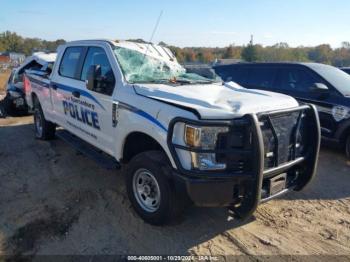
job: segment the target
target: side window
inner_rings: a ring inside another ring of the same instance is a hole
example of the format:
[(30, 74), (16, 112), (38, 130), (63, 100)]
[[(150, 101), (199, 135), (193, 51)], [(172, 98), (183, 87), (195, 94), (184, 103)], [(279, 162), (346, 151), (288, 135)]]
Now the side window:
[(98, 47), (90, 47), (86, 56), (81, 76), (81, 80), (86, 81), (88, 78), (88, 73), (92, 65), (93, 66), (98, 66), (101, 70), (99, 78), (96, 82), (96, 86), (93, 91), (107, 95), (112, 95), (114, 89), (115, 83), (115, 79), (112, 68), (110, 64), (107, 56), (105, 52), (102, 48)]
[(250, 68), (249, 71), (247, 81), (246, 81), (248, 86), (253, 87), (260, 88), (273, 89), (275, 80), (277, 73), (275, 68), (270, 68), (258, 67), (256, 68)]
[(79, 62), (83, 53), (83, 47), (68, 47), (65, 51), (65, 52), (62, 59), (59, 70), (59, 74), (62, 76), (72, 78), (76, 78), (78, 68)]
[(246, 72), (245, 68), (243, 68), (236, 66), (222, 66), (217, 69), (217, 73), (225, 82), (229, 82), (232, 81), (237, 83), (238, 84), (242, 85), (244, 82), (246, 74)]
[(283, 90), (293, 91), (304, 92), (309, 92), (310, 88), (314, 85), (312, 84), (323, 82), (317, 78), (307, 71), (302, 69), (296, 68), (285, 68), (280, 70), (280, 74), (279, 88)]

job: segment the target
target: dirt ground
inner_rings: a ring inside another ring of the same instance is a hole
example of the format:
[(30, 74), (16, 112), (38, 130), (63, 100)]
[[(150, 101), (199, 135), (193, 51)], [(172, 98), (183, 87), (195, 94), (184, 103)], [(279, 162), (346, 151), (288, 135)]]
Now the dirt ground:
[(11, 71), (9, 70), (7, 70), (3, 72), (0, 71), (0, 92), (3, 92), (5, 89), (6, 84), (9, 78)]
[(340, 152), (329, 149), (322, 149), (320, 158), (318, 175), (308, 189), (303, 192), (289, 194), (260, 206), (252, 219), (244, 223), (232, 219), (226, 209), (218, 208), (188, 208), (182, 222), (176, 225), (164, 227), (155, 227), (145, 224), (133, 211), (127, 198), (121, 172), (103, 170), (92, 161), (79, 153), (59, 139), (49, 142), (35, 140), (31, 117), (14, 118), (0, 119), (0, 255), (36, 254), (51, 255), (141, 254), (248, 255), (248, 258), (255, 255), (350, 255), (350, 164)]

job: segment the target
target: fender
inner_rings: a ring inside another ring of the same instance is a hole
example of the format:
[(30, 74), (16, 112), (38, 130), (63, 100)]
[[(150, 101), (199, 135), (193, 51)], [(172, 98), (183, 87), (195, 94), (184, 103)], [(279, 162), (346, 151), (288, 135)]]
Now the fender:
[[(167, 155), (173, 167), (177, 167), (176, 166), (166, 142), (168, 133), (167, 129), (168, 127), (163, 125), (156, 119), (148, 119), (148, 115), (136, 112), (133, 107), (129, 108), (124, 108), (123, 106), (118, 109), (118, 122), (125, 124), (117, 124), (116, 130), (115, 153), (115, 157), (117, 161), (121, 161), (123, 157), (125, 143), (128, 136), (133, 133), (141, 133), (153, 139), (160, 145), (163, 150)], [(125, 123), (129, 123), (126, 126)]]

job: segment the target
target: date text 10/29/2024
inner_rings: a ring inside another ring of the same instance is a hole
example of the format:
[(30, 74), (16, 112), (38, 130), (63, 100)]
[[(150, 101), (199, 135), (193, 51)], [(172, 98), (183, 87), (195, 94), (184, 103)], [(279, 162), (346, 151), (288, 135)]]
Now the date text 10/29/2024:
[(130, 261), (217, 261), (220, 259), (216, 256), (190, 256), (192, 255), (186, 256), (176, 256), (170, 255), (168, 256), (127, 256), (127, 260)]

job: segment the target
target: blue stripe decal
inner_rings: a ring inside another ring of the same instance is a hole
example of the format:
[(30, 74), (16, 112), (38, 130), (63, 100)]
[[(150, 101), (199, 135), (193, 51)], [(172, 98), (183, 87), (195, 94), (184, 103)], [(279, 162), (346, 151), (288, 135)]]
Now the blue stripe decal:
[(64, 85), (56, 83), (52, 83), (56, 85), (57, 85), (58, 89), (60, 89), (64, 91), (71, 92), (72, 92), (76, 91), (80, 93), (80, 95), (90, 99), (97, 103), (104, 111), (105, 109), (101, 103), (93, 96), (88, 92), (84, 90), (76, 88), (69, 86)]
[(42, 86), (48, 88), (49, 88), (49, 84), (48, 84), (44, 82), (33, 78), (28, 75), (27, 76), (29, 80), (29, 81)]
[(115, 101), (119, 103), (119, 108), (123, 109), (128, 110), (137, 114), (142, 117), (143, 117), (148, 120), (155, 124), (159, 127), (166, 132), (167, 132), (167, 128), (166, 128), (155, 118), (149, 114), (144, 111), (137, 108), (128, 104), (121, 102)]
[(137, 110), (136, 112), (135, 110), (135, 113), (147, 119), (155, 124), (166, 132), (167, 132), (167, 129), (156, 119), (152, 116), (145, 112), (141, 110)]

